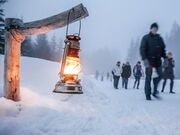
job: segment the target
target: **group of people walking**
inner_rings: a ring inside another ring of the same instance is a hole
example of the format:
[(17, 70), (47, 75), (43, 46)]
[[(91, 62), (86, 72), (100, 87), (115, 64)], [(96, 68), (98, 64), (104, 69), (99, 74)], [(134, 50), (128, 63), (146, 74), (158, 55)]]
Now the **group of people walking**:
[[(171, 52), (166, 53), (166, 47), (162, 37), (157, 33), (159, 28), (157, 23), (153, 23), (150, 27), (150, 32), (143, 37), (141, 42), (140, 49), (140, 54), (145, 67), (145, 83), (144, 88), (145, 92), (146, 100), (151, 100), (151, 95), (156, 98), (160, 99), (158, 88), (159, 82), (160, 84), (161, 79), (164, 79), (163, 86), (161, 92), (165, 92), (164, 91), (167, 80), (168, 79), (170, 79), (170, 93), (176, 93), (173, 91), (174, 79), (174, 71), (175, 63)], [(128, 88), (128, 79), (130, 78), (131, 74), (131, 67), (128, 61), (126, 64), (122, 64), (118, 61), (115, 67), (113, 68), (112, 73), (114, 81), (114, 88), (118, 90), (118, 85), (120, 77), (121, 75), (122, 79), (122, 87), (126, 89)], [(143, 73), (142, 66), (140, 61), (139, 60), (135, 66), (134, 66), (133, 70), (133, 74), (135, 78), (134, 87), (135, 88), (139, 89), (140, 80), (143, 75)], [(153, 80), (153, 91), (151, 92), (152, 89), (151, 84), (151, 80)], [(162, 59), (164, 59), (163, 63)]]
[[(114, 88), (117, 89), (118, 89), (118, 86), (120, 77), (122, 77), (122, 88), (128, 89), (128, 83), (130, 76), (131, 78), (132, 72), (131, 66), (129, 62), (124, 63), (126, 64), (123, 63), (121, 67), (121, 64), (119, 60), (114, 68), (113, 67), (112, 73), (114, 81)], [(135, 88), (139, 89), (140, 80), (143, 74), (142, 65), (141, 67), (141, 63), (139, 60), (136, 65), (133, 68), (133, 73), (135, 80), (133, 88)]]

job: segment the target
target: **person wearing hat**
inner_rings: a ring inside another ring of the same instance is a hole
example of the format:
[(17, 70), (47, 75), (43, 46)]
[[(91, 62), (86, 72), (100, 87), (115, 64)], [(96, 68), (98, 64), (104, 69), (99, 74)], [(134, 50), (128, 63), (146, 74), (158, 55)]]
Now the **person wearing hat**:
[(135, 88), (139, 89), (140, 81), (141, 78), (143, 74), (142, 66), (140, 61), (139, 60), (135, 66), (134, 66), (133, 70), (133, 74), (135, 79), (133, 88)]
[(167, 60), (166, 58), (163, 64), (163, 80), (164, 78), (163, 86), (161, 92), (165, 92), (164, 91), (166, 85), (167, 79), (170, 79), (170, 92), (168, 93), (175, 94), (174, 90), (173, 92), (174, 80), (174, 70), (175, 64), (172, 53), (170, 52), (168, 52), (167, 55)]
[(114, 84), (114, 88), (117, 89), (118, 89), (118, 86), (121, 73), (121, 64), (119, 60), (114, 68), (113, 67), (112, 73), (114, 81), (113, 84)]
[(145, 67), (145, 72), (146, 76), (145, 83), (145, 92), (146, 98), (147, 100), (151, 100), (151, 86), (152, 74), (155, 74), (152, 72), (156, 72), (156, 76), (154, 76), (153, 81), (154, 86), (152, 95), (156, 98), (159, 98), (159, 93), (157, 89), (158, 87), (158, 85), (162, 77), (162, 70), (161, 65), (162, 63), (161, 58), (166, 58), (166, 49), (165, 51), (166, 46), (165, 45), (162, 37), (157, 33), (158, 31), (158, 25), (157, 23), (153, 23), (150, 27), (150, 32), (142, 38), (140, 47), (140, 51), (141, 57), (144, 63)]

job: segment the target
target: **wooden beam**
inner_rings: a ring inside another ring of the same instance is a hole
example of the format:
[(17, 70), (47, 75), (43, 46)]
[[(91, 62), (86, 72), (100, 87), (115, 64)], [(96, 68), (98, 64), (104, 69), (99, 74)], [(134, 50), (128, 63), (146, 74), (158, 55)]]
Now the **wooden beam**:
[(66, 26), (68, 22), (68, 16), (69, 18), (69, 23), (73, 23), (82, 19), (88, 16), (89, 15), (87, 9), (81, 4), (78, 5), (74, 7), (69, 10), (65, 11), (61, 13), (44, 19), (32, 22), (26, 23), (24, 23), (24, 25), (19, 27), (18, 30), (21, 33), (27, 36), (30, 35), (46, 33), (52, 30)]

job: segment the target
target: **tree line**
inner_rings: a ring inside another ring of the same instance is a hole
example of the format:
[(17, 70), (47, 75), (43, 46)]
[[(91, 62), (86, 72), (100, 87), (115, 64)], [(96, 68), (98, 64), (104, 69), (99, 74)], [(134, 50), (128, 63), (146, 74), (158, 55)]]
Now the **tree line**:
[(35, 41), (30, 37), (26, 37), (26, 39), (22, 42), (21, 47), (21, 54), (22, 56), (26, 56), (38, 58), (54, 61), (55, 61), (59, 62), (62, 54), (63, 46), (63, 40), (59, 39), (61, 40), (57, 42), (56, 36), (54, 34), (49, 42), (46, 34), (41, 34), (36, 37)]
[(176, 23), (174, 23), (171, 30), (170, 34), (166, 37), (167, 50), (171, 51), (173, 54), (175, 61), (175, 76), (178, 78), (180, 78), (180, 69), (179, 71), (180, 67), (180, 61), (179, 63), (180, 54), (179, 52), (180, 48), (180, 25)]
[[(57, 61), (59, 62), (62, 52), (63, 42), (63, 40), (57, 41), (57, 39), (55, 35), (53, 35), (50, 41), (48, 39), (46, 34), (40, 34), (42, 35), (38, 35), (35, 40), (31, 40), (33, 39), (30, 37), (26, 37), (24, 41), (22, 42), (21, 47), (21, 54), (22, 56), (26, 56), (40, 58), (53, 61)], [(0, 0), (0, 54), (4, 54), (5, 50), (5, 25), (4, 14), (4, 10), (2, 7), (2, 5), (8, 0)]]
[[(21, 56), (25, 56), (39, 58), (48, 60), (53, 61), (59, 62), (62, 55), (63, 45), (63, 40), (60, 39), (59, 42), (54, 34), (49, 42), (46, 34), (41, 34), (37, 36), (35, 40), (34, 40), (30, 37), (26, 37), (24, 41), (22, 42), (21, 47)], [(3, 39), (2, 44), (0, 47), (0, 54), (4, 54), (4, 41)]]
[(3, 10), (2, 5), (6, 2), (8, 1), (6, 0), (0, 0), (0, 53), (2, 54), (4, 51), (4, 44), (5, 40), (4, 31), (4, 25), (5, 27), (4, 23), (5, 19), (4, 21), (4, 8)]

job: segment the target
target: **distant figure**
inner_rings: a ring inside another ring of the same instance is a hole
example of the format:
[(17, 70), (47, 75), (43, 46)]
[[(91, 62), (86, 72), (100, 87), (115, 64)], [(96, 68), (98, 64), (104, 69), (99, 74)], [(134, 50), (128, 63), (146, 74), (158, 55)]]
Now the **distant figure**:
[[(124, 80), (124, 76), (123, 78), (122, 74), (121, 72), (122, 82), (122, 87), (123, 89), (125, 85)], [(124, 62), (122, 65), (122, 73), (123, 71), (123, 70), (126, 64)]]
[(101, 81), (104, 81), (104, 73), (102, 71), (101, 76)]
[(157, 23), (153, 23), (150, 28), (150, 33), (146, 35), (142, 38), (140, 49), (140, 53), (143, 61), (146, 68), (145, 71), (146, 75), (145, 84), (145, 92), (146, 98), (147, 100), (151, 100), (151, 81), (153, 68), (157, 75), (153, 80), (154, 87), (153, 88), (154, 90), (152, 95), (156, 98), (159, 98), (158, 93), (159, 93), (157, 89), (158, 87), (158, 85), (162, 77), (162, 70), (161, 65), (162, 63), (161, 58), (164, 58), (165, 60), (166, 56), (165, 45), (163, 40), (161, 36), (158, 33), (157, 35), (158, 29), (158, 25)]
[(95, 76), (96, 80), (98, 80), (99, 76), (99, 71), (96, 71)]
[(114, 68), (113, 67), (112, 73), (114, 81), (114, 88), (117, 89), (118, 89), (118, 86), (121, 73), (121, 68), (120, 64), (121, 64), (119, 60)]
[(108, 81), (110, 77), (110, 76), (109, 72), (108, 71), (106, 75), (107, 79)]
[[(123, 89), (125, 84), (124, 83), (124, 79), (122, 75), (122, 73), (121, 73), (122, 81), (122, 87)], [(126, 64), (124, 62), (122, 65), (122, 69), (121, 67), (122, 71), (120, 71), (123, 72), (123, 69)]]
[(167, 55), (167, 60), (166, 58), (163, 64), (163, 78), (164, 80), (162, 90), (161, 92), (164, 92), (164, 89), (166, 85), (167, 79), (170, 79), (170, 93), (175, 94), (175, 92), (173, 92), (174, 80), (174, 71), (175, 63), (173, 59), (172, 53), (170, 52), (168, 52)]
[(112, 83), (113, 79), (113, 75), (110, 75), (110, 80)]
[(131, 67), (128, 61), (126, 64), (122, 66), (122, 74), (121, 72), (122, 80), (122, 87), (126, 89), (128, 88), (128, 79), (130, 78), (131, 74)]
[[(141, 78), (143, 74), (142, 66), (140, 61), (139, 60), (135, 66), (134, 66), (133, 70), (133, 74), (135, 78), (134, 87), (132, 88), (136, 88), (139, 89), (140, 81)], [(137, 83), (137, 88), (136, 86)]]

